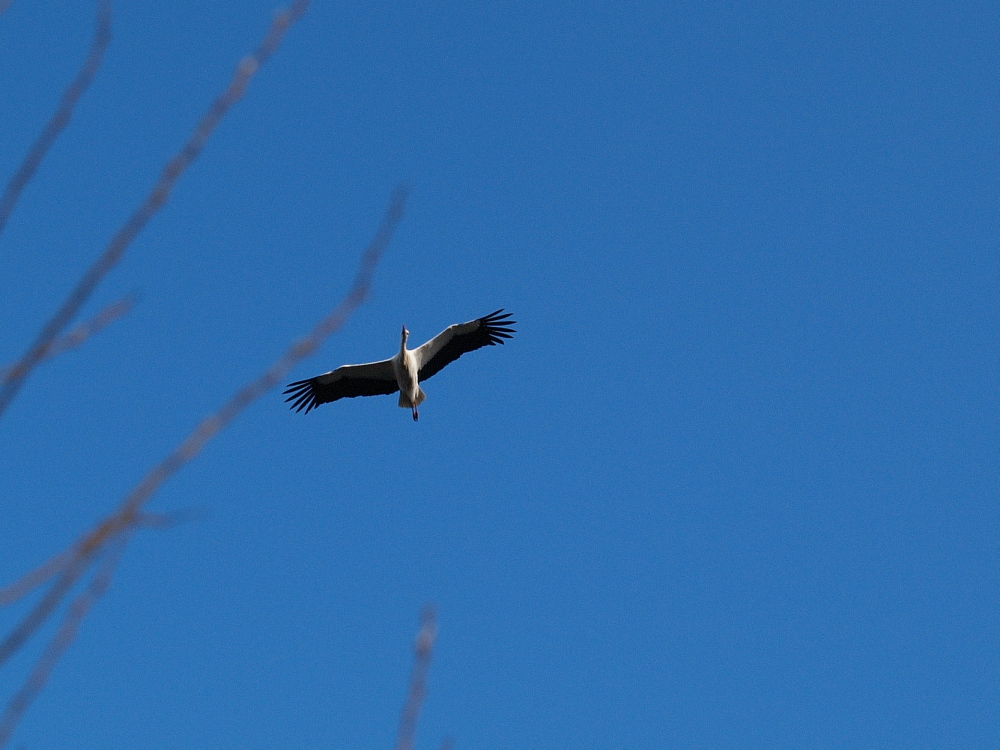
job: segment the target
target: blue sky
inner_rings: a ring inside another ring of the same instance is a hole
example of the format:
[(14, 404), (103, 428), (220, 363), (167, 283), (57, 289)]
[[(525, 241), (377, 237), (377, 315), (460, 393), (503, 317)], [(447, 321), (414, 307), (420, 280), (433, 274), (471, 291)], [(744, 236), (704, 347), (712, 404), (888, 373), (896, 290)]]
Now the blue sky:
[[(69, 543), (104, 514), (204, 416), (269, 364), (342, 296), (396, 183), (412, 188), (407, 214), (378, 271), (371, 299), (292, 379), (393, 354), (401, 323), (420, 341), (448, 325), (506, 306), (520, 322), (510, 344), (466, 356), (429, 382), (419, 424), (389, 398), (355, 399), (294, 415), (275, 391), (252, 407), (152, 501), (154, 511), (201, 508), (205, 518), (176, 529), (143, 532), (14, 739), (28, 748), (372, 748), (393, 746), (421, 603), (437, 604), (440, 630), (417, 747), (436, 748), (449, 735), (457, 748), (985, 747), (998, 745), (998, 373), (998, 12), (992, 3), (314, 3), (85, 311), (84, 318), (126, 292), (142, 295), (136, 311), (77, 350), (41, 366), (0, 424), (0, 579), (11, 580)], [(0, 237), (0, 361), (13, 360), (137, 203), (273, 17), (270, 2), (177, 3), (115, 3), (114, 38), (101, 71)], [(85, 55), (94, 20), (88, 3), (17, 0), (0, 19), (0, 175), (11, 175)], [(0, 674), (8, 696), (43, 642), (38, 638)], [(24, 609), (2, 612), (8, 629)]]

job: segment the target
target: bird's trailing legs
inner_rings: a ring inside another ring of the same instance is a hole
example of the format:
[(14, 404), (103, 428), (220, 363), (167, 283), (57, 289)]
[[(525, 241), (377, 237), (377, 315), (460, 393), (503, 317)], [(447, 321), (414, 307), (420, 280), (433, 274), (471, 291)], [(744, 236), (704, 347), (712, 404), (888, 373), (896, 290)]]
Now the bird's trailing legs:
[(413, 419), (414, 421), (418, 421), (419, 416), (418, 411), (416, 406), (414, 405), (412, 408), (412, 413)]

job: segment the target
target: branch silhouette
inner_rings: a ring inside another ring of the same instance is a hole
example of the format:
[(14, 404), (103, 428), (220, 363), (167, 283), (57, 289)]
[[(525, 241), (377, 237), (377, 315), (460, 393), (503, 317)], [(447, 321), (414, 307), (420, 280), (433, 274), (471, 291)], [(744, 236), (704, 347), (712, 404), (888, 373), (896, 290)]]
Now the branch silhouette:
[(415, 653), (407, 699), (402, 710), (397, 738), (396, 750), (413, 750), (417, 723), (426, 693), (426, 684), (434, 644), (437, 634), (436, 615), (435, 608), (431, 605), (424, 605), (421, 614), (421, 626), (415, 641), (414, 649)]
[(100, 563), (84, 591), (70, 605), (55, 636), (49, 642), (25, 683), (8, 704), (0, 723), (0, 748), (8, 741), (21, 716), (44, 685), (59, 658), (74, 638), (80, 623), (94, 603), (107, 589), (128, 540), (137, 528), (150, 525), (151, 517), (142, 509), (164, 482), (200, 453), (206, 444), (258, 398), (281, 381), (295, 365), (318, 348), (326, 338), (340, 328), (368, 295), (379, 259), (390, 241), (404, 212), (407, 190), (399, 186), (395, 191), (376, 234), (363, 254), (354, 282), (341, 302), (302, 339), (294, 343), (260, 376), (238, 391), (216, 412), (201, 422), (175, 450), (149, 471), (139, 484), (124, 498), (118, 509), (72, 546), (0, 593), (0, 602), (10, 602), (50, 579), (56, 579), (44, 596), (0, 645), (0, 665), (18, 650), (48, 618), (99, 559)]
[[(64, 335), (52, 342), (49, 348), (43, 353), (39, 362), (43, 361), (81, 345), (92, 336), (118, 319), (129, 313), (135, 305), (135, 298), (130, 295), (107, 306), (91, 319), (74, 327)], [(23, 363), (19, 362), (0, 369), (0, 383), (8, 382), (22, 373)], [(2, 604), (2, 593), (0, 593), (0, 604)]]
[[(9, 181), (0, 199), (0, 233), (1, 235), (21, 194), (34, 175), (54, 141), (69, 122), (76, 103), (90, 85), (100, 66), (111, 37), (111, 5), (109, 0), (100, 0), (97, 5), (96, 29), (90, 50), (79, 72), (64, 93), (56, 111), (45, 126), (23, 161)], [(0, 5), (0, 15), (10, 6), (10, 0)]]
[(253, 53), (241, 60), (228, 86), (209, 108), (180, 150), (165, 166), (159, 179), (145, 199), (113, 237), (107, 247), (82, 277), (55, 314), (45, 325), (27, 352), (14, 366), (19, 374), (0, 385), (0, 417), (5, 412), (27, 378), (108, 272), (118, 263), (128, 247), (167, 200), (175, 183), (202, 150), (211, 134), (228, 111), (243, 95), (253, 76), (278, 47), (289, 27), (301, 17), (308, 7), (310, 0), (296, 0), (288, 9), (278, 12), (264, 38)]
[[(0, 641), (0, 667), (7, 663), (48, 621), (57, 620), (57, 626), (21, 684), (0, 714), (0, 748), (7, 746), (20, 721), (75, 638), (88, 613), (108, 590), (132, 535), (144, 528), (169, 528), (190, 519), (191, 512), (151, 513), (145, 507), (164, 483), (196, 457), (212, 439), (260, 397), (284, 380), (289, 371), (344, 325), (369, 294), (376, 268), (404, 213), (408, 192), (402, 185), (395, 190), (375, 235), (362, 255), (354, 280), (342, 300), (301, 339), (292, 343), (270, 367), (231, 396), (218, 410), (200, 422), (175, 449), (155, 465), (112, 511), (69, 546), (0, 591), (0, 606), (12, 604), (47, 586), (20, 621)], [(2, 416), (38, 363), (87, 342), (90, 337), (131, 311), (136, 301), (130, 296), (105, 307), (94, 317), (66, 331), (103, 278), (117, 265), (132, 242), (164, 205), (178, 179), (195, 160), (222, 119), (242, 97), (254, 75), (276, 50), (290, 27), (306, 12), (310, 0), (294, 0), (290, 7), (277, 13), (257, 49), (241, 60), (223, 92), (211, 104), (180, 149), (168, 160), (155, 184), (74, 287), (19, 360), (0, 370), (0, 412)], [(98, 0), (94, 38), (82, 67), (65, 91), (56, 109), (0, 196), (0, 235), (19, 200), (98, 72), (111, 38), (111, 0)], [(426, 694), (426, 684), (436, 632), (434, 607), (427, 606), (422, 610), (408, 695), (400, 717), (397, 748), (412, 750), (418, 717)], [(10, 6), (13, 0), (0, 0), (0, 17)]]

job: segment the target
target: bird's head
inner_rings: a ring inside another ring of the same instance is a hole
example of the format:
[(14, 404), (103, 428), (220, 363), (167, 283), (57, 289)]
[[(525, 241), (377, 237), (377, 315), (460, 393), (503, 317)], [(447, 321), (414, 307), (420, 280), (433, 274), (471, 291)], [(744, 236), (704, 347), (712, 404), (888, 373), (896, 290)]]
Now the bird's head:
[(408, 338), (409, 332), (406, 328), (404, 324), (402, 327), (401, 336), (402, 342), (404, 343), (406, 342)]

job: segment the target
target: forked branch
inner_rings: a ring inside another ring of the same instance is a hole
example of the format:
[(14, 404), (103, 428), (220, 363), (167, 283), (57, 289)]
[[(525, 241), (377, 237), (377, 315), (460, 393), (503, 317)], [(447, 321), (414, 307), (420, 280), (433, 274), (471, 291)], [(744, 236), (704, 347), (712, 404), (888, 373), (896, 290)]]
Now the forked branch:
[[(40, 361), (48, 359), (71, 349), (78, 347), (92, 336), (131, 311), (135, 304), (135, 298), (130, 296), (121, 299), (102, 309), (93, 318), (78, 325), (51, 343), (49, 347), (42, 355)], [(24, 372), (23, 361), (9, 366), (0, 368), (0, 383), (5, 383), (18, 376)], [(0, 591), (0, 603), (2, 603), (2, 591)]]
[(217, 125), (233, 105), (242, 97), (251, 78), (277, 48), (288, 29), (307, 9), (310, 0), (296, 0), (289, 8), (277, 14), (263, 40), (252, 54), (241, 60), (227, 88), (214, 102), (196, 126), (186, 142), (164, 168), (159, 179), (145, 199), (112, 238), (107, 247), (82, 277), (55, 314), (45, 325), (25, 355), (14, 366), (20, 374), (0, 385), (0, 416), (4, 413), (26, 378), (43, 358), (53, 343), (71, 322), (99, 283), (120, 260), (127, 248), (166, 201), (177, 180), (199, 154)]
[(318, 348), (326, 338), (340, 328), (368, 295), (375, 269), (404, 212), (407, 191), (400, 187), (395, 192), (378, 230), (362, 257), (354, 282), (342, 301), (302, 339), (292, 344), (276, 362), (257, 378), (236, 393), (216, 412), (200, 423), (176, 449), (150, 471), (123, 500), (117, 510), (70, 548), (3, 591), (9, 600), (52, 578), (54, 582), (40, 601), (0, 645), (0, 663), (16, 651), (46, 620), (97, 560), (101, 561), (84, 591), (69, 606), (56, 634), (48, 644), (25, 683), (9, 703), (0, 721), (0, 747), (5, 745), (23, 713), (43, 686), (61, 655), (72, 641), (83, 618), (95, 601), (106, 591), (127, 541), (136, 529), (150, 524), (151, 517), (142, 509), (164, 482), (195, 457), (211, 439), (265, 392), (282, 381), (292, 367)]

